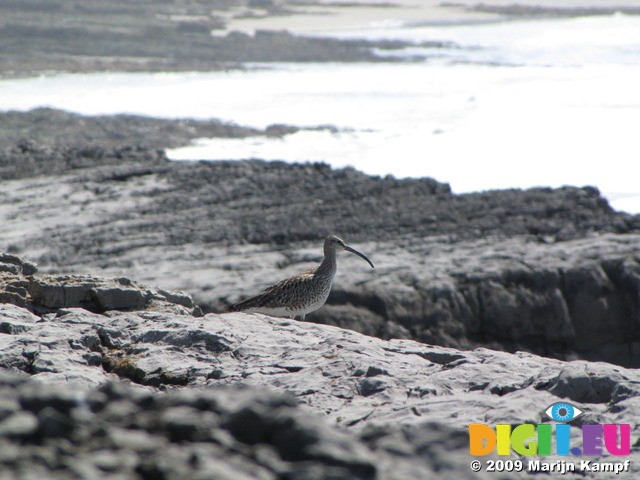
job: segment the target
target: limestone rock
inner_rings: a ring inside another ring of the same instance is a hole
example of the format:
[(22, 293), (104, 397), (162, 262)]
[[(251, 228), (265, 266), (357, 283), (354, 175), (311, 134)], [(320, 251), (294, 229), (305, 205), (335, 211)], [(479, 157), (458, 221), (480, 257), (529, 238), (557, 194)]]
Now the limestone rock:
[(143, 287), (124, 277), (109, 279), (83, 275), (38, 275), (34, 264), (7, 253), (1, 254), (6, 263), (0, 265), (0, 304), (8, 303), (24, 307), (37, 312), (48, 312), (70, 308), (82, 308), (94, 312), (103, 312), (111, 310), (141, 310), (146, 309), (163, 310), (186, 314), (199, 313), (199, 309), (190, 296), (182, 292), (161, 289), (157, 291)]
[[(514, 354), (486, 349), (463, 351), (405, 340), (384, 340), (331, 326), (239, 313), (198, 317), (158, 311), (110, 311), (100, 314), (76, 308), (39, 316), (15, 305), (3, 304), (0, 309), (4, 334), (0, 335), (0, 461), (11, 469), (36, 472), (49, 478), (64, 478), (70, 468), (93, 472), (130, 477), (135, 472), (163, 472), (164, 478), (206, 477), (213, 468), (230, 478), (350, 478), (377, 479), (437, 478), (493, 478), (488, 472), (472, 473), (469, 468), (467, 425), (471, 423), (499, 424), (547, 423), (543, 410), (556, 401), (570, 401), (584, 411), (581, 423), (638, 423), (639, 376), (637, 371), (599, 362), (576, 361), (566, 362), (520, 352)], [(639, 453), (632, 451), (632, 475), (638, 475)], [(30, 379), (6, 374), (6, 370), (31, 375)], [(129, 379), (136, 387), (115, 382), (119, 378)], [(62, 438), (67, 448), (60, 457), (58, 446)], [(501, 478), (526, 478), (515, 472)], [(593, 457), (600, 462), (610, 457)], [(633, 430), (633, 444), (639, 433)]]

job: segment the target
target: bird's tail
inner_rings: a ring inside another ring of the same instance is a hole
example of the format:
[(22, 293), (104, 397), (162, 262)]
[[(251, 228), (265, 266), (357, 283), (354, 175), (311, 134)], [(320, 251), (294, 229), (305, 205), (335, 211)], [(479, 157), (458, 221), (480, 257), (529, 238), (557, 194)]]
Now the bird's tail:
[(241, 311), (239, 308), (238, 303), (234, 303), (236, 304), (231, 304), (226, 307), (226, 312), (236, 312)]
[(252, 297), (233, 304), (229, 305), (226, 310), (228, 312), (237, 312), (244, 311), (249, 308), (253, 307), (254, 299), (253, 297)]

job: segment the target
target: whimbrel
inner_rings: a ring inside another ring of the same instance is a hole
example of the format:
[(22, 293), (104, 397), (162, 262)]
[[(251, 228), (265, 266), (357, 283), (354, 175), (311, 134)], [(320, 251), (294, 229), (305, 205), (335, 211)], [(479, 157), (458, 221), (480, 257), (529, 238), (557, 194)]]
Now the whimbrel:
[(266, 288), (262, 293), (229, 306), (227, 311), (240, 311), (278, 316), (299, 317), (303, 322), (307, 314), (322, 307), (327, 299), (331, 290), (337, 266), (336, 254), (337, 250), (342, 249), (359, 256), (365, 260), (374, 268), (372, 262), (363, 254), (349, 246), (340, 238), (334, 235), (329, 235), (324, 242), (324, 258), (320, 265), (309, 269)]

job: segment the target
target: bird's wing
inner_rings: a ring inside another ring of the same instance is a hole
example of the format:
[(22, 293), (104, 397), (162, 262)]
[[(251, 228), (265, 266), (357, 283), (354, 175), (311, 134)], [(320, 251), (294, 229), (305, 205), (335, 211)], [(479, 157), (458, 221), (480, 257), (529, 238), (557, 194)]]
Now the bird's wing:
[(301, 302), (303, 296), (304, 284), (312, 280), (318, 267), (313, 267), (299, 274), (281, 281), (273, 285), (268, 287), (262, 292), (257, 295), (241, 301), (228, 307), (228, 311), (241, 311), (253, 308), (279, 308), (287, 306), (294, 306)]

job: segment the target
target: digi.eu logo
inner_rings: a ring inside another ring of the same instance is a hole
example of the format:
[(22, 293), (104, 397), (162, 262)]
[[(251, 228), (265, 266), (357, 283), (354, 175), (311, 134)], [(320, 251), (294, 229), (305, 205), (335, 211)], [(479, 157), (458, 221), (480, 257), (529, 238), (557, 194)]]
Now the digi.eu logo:
[(574, 455), (600, 455), (607, 454), (621, 456), (630, 454), (630, 438), (631, 428), (629, 424), (584, 424), (578, 427), (581, 432), (582, 445), (571, 446), (572, 427), (568, 422), (574, 421), (584, 413), (579, 407), (566, 402), (558, 402), (545, 409), (544, 414), (556, 423), (524, 424), (513, 426), (509, 424), (497, 424), (494, 428), (485, 424), (469, 424), (469, 438), (470, 454), (476, 456), (489, 455), (495, 451), (498, 455), (511, 455), (512, 451), (523, 456)]

